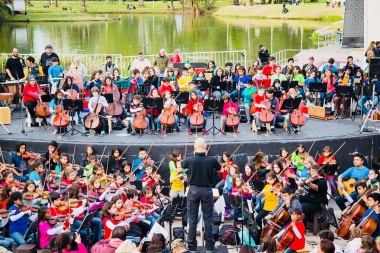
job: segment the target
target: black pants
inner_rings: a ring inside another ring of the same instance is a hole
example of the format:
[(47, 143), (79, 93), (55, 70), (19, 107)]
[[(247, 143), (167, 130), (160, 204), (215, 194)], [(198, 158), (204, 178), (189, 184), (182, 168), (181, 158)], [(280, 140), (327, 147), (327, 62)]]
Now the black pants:
[(305, 215), (305, 219), (304, 217), (303, 222), (305, 226), (305, 228), (307, 228), (307, 224), (309, 219), (312, 218), (312, 217), (316, 212), (321, 211), (321, 208), (319, 204), (320, 203), (314, 204), (304, 202), (303, 204), (302, 202), (302, 211)]
[(35, 108), (37, 104), (34, 102), (30, 101), (26, 101), (25, 103), (24, 101), (24, 105), (27, 109), (31, 117), (31, 118), (35, 118), (36, 117), (35, 112)]
[(270, 212), (271, 211), (267, 211), (263, 209), (258, 213), (258, 215), (256, 217), (256, 221), (257, 225), (260, 229), (260, 231), (263, 227), (262, 226), (262, 222), (265, 216), (269, 214)]
[(213, 250), (215, 246), (215, 242), (212, 235), (212, 226), (213, 198), (212, 187), (200, 187), (191, 185), (188, 192), (187, 201), (187, 210), (189, 218), (189, 223), (188, 240), (187, 240), (189, 251), (197, 251), (196, 230), (198, 220), (198, 214), (200, 203), (202, 209), (204, 222), (205, 226), (205, 231), (204, 236), (206, 243), (206, 250)]

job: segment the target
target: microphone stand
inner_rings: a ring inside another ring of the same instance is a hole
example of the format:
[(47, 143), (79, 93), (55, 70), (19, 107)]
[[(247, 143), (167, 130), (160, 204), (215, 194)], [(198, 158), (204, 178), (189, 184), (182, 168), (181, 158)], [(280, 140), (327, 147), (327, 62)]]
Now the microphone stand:
[[(26, 131), (24, 127), (24, 119), (22, 107), (22, 97), (19, 97), (20, 109), (21, 126), (21, 133), (25, 135), (26, 137), (28, 132), (34, 132), (32, 131)], [(15, 73), (17, 78), (17, 84), (20, 89), (20, 85), (19, 78), (17, 70)], [(9, 131), (8, 134), (10, 134)], [(23, 90), (22, 91), (23, 93)]]
[[(371, 80), (372, 84), (372, 102), (370, 110), (367, 113), (359, 126), (360, 128), (360, 129), (359, 133), (362, 134), (362, 132), (372, 132), (372, 130), (368, 128), (365, 128), (366, 125), (368, 121), (368, 117), (371, 115), (373, 115), (373, 111), (377, 111), (376, 110), (377, 105), (374, 104), (375, 90), (375, 83), (377, 83), (372, 81), (374, 80)], [(376, 76), (372, 79), (376, 79), (377, 81), (377, 75), (374, 75)]]

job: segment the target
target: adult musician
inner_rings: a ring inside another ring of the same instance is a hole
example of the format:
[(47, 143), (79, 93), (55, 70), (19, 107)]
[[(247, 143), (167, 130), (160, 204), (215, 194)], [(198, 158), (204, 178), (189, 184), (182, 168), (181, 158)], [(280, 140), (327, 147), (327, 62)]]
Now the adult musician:
[(351, 77), (355, 76), (355, 75), (360, 68), (359, 66), (353, 63), (353, 56), (348, 56), (347, 59), (347, 65), (343, 67), (343, 71), (346, 71), (347, 68), (351, 68), (352, 70), (350, 74)]
[(247, 85), (248, 81), (251, 80), (250, 76), (246, 75), (246, 71), (244, 67), (242, 66), (238, 66), (237, 69), (238, 74), (234, 76), (233, 83), (235, 87), (236, 85), (236, 89), (230, 93), (230, 96), (233, 101), (236, 102), (238, 97), (242, 94)]
[[(105, 110), (108, 106), (108, 102), (106, 101), (105, 97), (100, 95), (99, 93), (99, 89), (97, 87), (93, 87), (91, 90), (93, 97), (91, 97), (89, 101), (88, 106), (90, 113), (83, 117), (83, 120), (86, 121), (87, 117), (91, 115), (100, 104), (104, 107), (103, 108), (99, 113), (99, 115), (101, 122), (102, 122), (100, 127), (101, 135), (102, 136), (106, 135), (105, 134), (106, 128), (107, 126)], [(85, 134), (90, 134), (89, 129), (85, 127)]]
[[(106, 63), (103, 68), (104, 75), (107, 76), (112, 75), (113, 71), (116, 67), (116, 66), (112, 61), (112, 56), (108, 55), (106, 57)], [(133, 67), (132, 69), (134, 69)]]
[[(27, 109), (30, 115), (31, 119), (31, 126), (39, 126), (37, 122), (36, 124), (36, 120), (35, 109), (37, 104), (36, 99), (40, 100), (40, 96), (37, 92), (42, 91), (41, 87), (37, 86), (36, 78), (33, 76), (28, 76), (26, 79), (24, 90), (23, 104)], [(47, 125), (46, 119), (44, 117), (45, 125)]]
[[(368, 175), (369, 171), (367, 167), (363, 165), (364, 161), (364, 156), (358, 153), (354, 155), (353, 162), (354, 166), (348, 169), (338, 177), (338, 181), (342, 186), (343, 184), (343, 180), (348, 180), (352, 178), (356, 180), (360, 180), (364, 178)], [(342, 211), (346, 208), (345, 201), (341, 196), (337, 196), (335, 200), (338, 206)], [(358, 193), (354, 190), (350, 195), (353, 200), (357, 199)]]
[(57, 54), (53, 52), (53, 49), (51, 45), (46, 45), (45, 47), (45, 51), (46, 52), (42, 53), (40, 60), (40, 64), (38, 65), (42, 66), (43, 73), (46, 77), (48, 74), (48, 70), (51, 65), (53, 65), (52, 62), (53, 57), (56, 57), (58, 60), (58, 64), (60, 64), (60, 62), (59, 58)]
[(70, 74), (80, 74), (84, 80), (87, 75), (87, 70), (86, 66), (82, 63), (81, 63), (79, 58), (77, 57), (75, 57), (74, 60), (70, 66), (68, 72)]
[[(64, 82), (61, 88), (61, 91), (67, 99), (76, 99), (79, 97), (71, 97), (71, 91), (74, 90), (79, 94), (80, 92), (79, 86), (77, 84), (73, 83), (73, 77), (70, 76), (66, 76), (64, 80)], [(82, 122), (81, 111), (77, 109), (78, 125), (82, 125), (83, 124)]]
[(222, 167), (215, 157), (207, 156), (206, 151), (207, 146), (205, 140), (202, 138), (196, 138), (194, 145), (194, 156), (187, 158), (181, 162), (182, 168), (188, 168), (187, 174), (188, 178), (189, 189), (187, 197), (187, 205), (189, 218), (188, 245), (188, 249), (193, 252), (197, 252), (196, 229), (198, 221), (199, 204), (201, 204), (205, 226), (206, 253), (211, 253), (217, 251), (217, 247), (215, 246), (215, 242), (212, 236), (212, 223), (213, 201), (212, 184), (213, 186), (212, 176), (215, 170), (219, 171)]
[(308, 219), (312, 217), (315, 213), (321, 210), (320, 204), (328, 205), (327, 193), (328, 189), (327, 182), (323, 169), (318, 165), (312, 165), (310, 172), (311, 177), (306, 179), (303, 184), (305, 189), (306, 188), (308, 193), (304, 196), (300, 196), (300, 201), (302, 204), (302, 210), (305, 215), (304, 224), (307, 228)]
[[(166, 133), (166, 130), (164, 129), (161, 130), (161, 123), (160, 121), (163, 116), (164, 116), (165, 112), (165, 110), (169, 110), (169, 114), (171, 108), (174, 107), (176, 113), (178, 110), (178, 106), (175, 100), (172, 96), (171, 92), (167, 91), (166, 90), (163, 97), (164, 99), (164, 106), (163, 104), (164, 109), (158, 117), (157, 126), (157, 131), (160, 131), (162, 135)], [(176, 130), (174, 131), (179, 132), (178, 123), (178, 118), (176, 114), (174, 112), (173, 117), (174, 115), (174, 121), (173, 130)], [(165, 118), (163, 121), (165, 122)]]
[(224, 75), (223, 74), (223, 69), (219, 67), (219, 68), (216, 69), (216, 75), (212, 76), (209, 86), (210, 87), (212, 91), (212, 95), (217, 99), (221, 99), (222, 96), (228, 94), (227, 90), (226, 89), (226, 79)]
[[(224, 102), (223, 107), (221, 121), (221, 132), (224, 133), (225, 133), (225, 127), (228, 114), (232, 114), (232, 117), (237, 117), (237, 113), (239, 112), (239, 107), (233, 102), (231, 100), (228, 94), (227, 94), (222, 97), (222, 98)], [(235, 133), (239, 133), (238, 125), (234, 126), (234, 131)]]
[(16, 80), (21, 79), (25, 77), (24, 74), (23, 68), (26, 66), (25, 63), (24, 59), (18, 56), (19, 52), (17, 48), (13, 48), (12, 55), (12, 57), (8, 58), (6, 64), (6, 71), (8, 79), (12, 80)]

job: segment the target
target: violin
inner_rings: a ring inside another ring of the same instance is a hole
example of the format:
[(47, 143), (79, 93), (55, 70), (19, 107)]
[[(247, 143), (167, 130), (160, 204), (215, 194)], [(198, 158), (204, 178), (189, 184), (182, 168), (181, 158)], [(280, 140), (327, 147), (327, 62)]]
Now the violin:
[(128, 211), (123, 208), (121, 208), (120, 210), (119, 208), (118, 214), (114, 215), (113, 218), (114, 219), (117, 221), (120, 221), (126, 218), (127, 218), (131, 217), (134, 212), (138, 211), (138, 210), (131, 208), (133, 209), (129, 210)]
[(68, 126), (70, 121), (66, 110), (63, 110), (63, 105), (62, 101), (64, 100), (61, 100), (61, 104), (56, 106), (56, 115), (53, 119), (53, 125), (57, 128), (63, 128)]
[(194, 111), (192, 115), (190, 117), (190, 124), (194, 126), (202, 126), (204, 123), (204, 119), (202, 114), (203, 110), (203, 108), (202, 103), (201, 105), (198, 98), (198, 101), (196, 105), (194, 105), (193, 111)]
[(135, 119), (133, 125), (134, 129), (137, 130), (144, 130), (148, 127), (148, 123), (145, 119), (146, 114), (146, 110), (144, 109), (143, 109), (143, 105), (144, 104), (140, 103), (140, 106), (142, 109), (143, 110), (135, 112)]
[(153, 165), (154, 163), (154, 159), (153, 161), (151, 157), (148, 156), (144, 158), (143, 157), (142, 161), (144, 165)]
[(275, 194), (277, 194), (281, 192), (282, 188), (281, 184), (278, 182), (275, 183), (275, 184), (270, 187), (269, 191)]
[(18, 180), (14, 179), (13, 181), (8, 184), (8, 186), (13, 187), (11, 186), (15, 186), (17, 187), (21, 190), (23, 190), (25, 187), (25, 183), (23, 182), (19, 182)]
[(25, 192), (24, 194), (23, 192), (22, 199), (25, 200), (29, 200), (27, 201), (33, 200), (34, 196), (32, 192)]
[(85, 127), (88, 129), (97, 129), (101, 127), (102, 122), (99, 117), (99, 114), (102, 112), (103, 108), (103, 104), (99, 103), (96, 103), (94, 110), (86, 119), (85, 123)]
[(301, 153), (299, 153), (300, 158), (304, 159), (310, 155), (305, 151)]
[(57, 224), (58, 220), (60, 222), (65, 222), (67, 220), (68, 216), (67, 215), (63, 215), (59, 214), (57, 216), (53, 217), (51, 217), (48, 221), (48, 222), (50, 225), (54, 225)]
[(52, 162), (56, 162), (55, 163), (59, 161), (59, 152), (60, 151), (56, 150), (51, 154), (50, 153), (50, 158), (54, 161)]
[(36, 160), (38, 158), (45, 160), (45, 158), (41, 157), (41, 154), (36, 153), (32, 152), (28, 152), (28, 151), (22, 154), (22, 156), (23, 159), (29, 159), (27, 158), (34, 160)]
[[(250, 114), (252, 115), (255, 114), (256, 108), (254, 102), (252, 102), (252, 103), (249, 110), (250, 110)], [(254, 101), (257, 94), (257, 92), (255, 92), (250, 96), (253, 98)]]
[(69, 199), (68, 201), (66, 200), (61, 200), (60, 206), (58, 208), (59, 211), (64, 212), (68, 210), (70, 208), (76, 208), (78, 207), (80, 203), (82, 203), (83, 200), (73, 199)]
[(19, 208), (20, 212), (24, 212), (28, 210), (30, 210), (34, 213), (37, 213), (40, 208), (39, 206), (35, 205), (29, 206), (31, 205), (23, 205)]
[(0, 209), (0, 215), (3, 219), (8, 217), (10, 213), (8, 210), (4, 209)]
[(159, 175), (156, 171), (152, 174), (152, 178), (156, 181), (161, 181), (164, 185), (165, 181), (165, 180), (162, 179), (160, 173)]
[(290, 123), (294, 126), (301, 126), (305, 125), (306, 121), (306, 117), (302, 112), (300, 109), (294, 109), (290, 117)]
[(226, 125), (229, 127), (234, 127), (239, 125), (240, 121), (237, 115), (237, 113), (235, 109), (236, 108), (231, 107), (231, 103), (230, 105), (226, 121)]

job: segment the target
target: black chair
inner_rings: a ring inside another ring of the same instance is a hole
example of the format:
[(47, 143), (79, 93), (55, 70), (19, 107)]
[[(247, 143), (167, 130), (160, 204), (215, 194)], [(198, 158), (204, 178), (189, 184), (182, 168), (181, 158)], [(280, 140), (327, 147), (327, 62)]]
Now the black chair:
[(87, 230), (88, 240), (87, 249), (89, 252), (89, 245), (91, 241), (92, 237), (92, 236), (89, 232), (91, 226), (91, 222), (95, 216), (99, 213), (100, 210), (95, 210), (91, 212), (89, 212), (87, 213), (84, 218), (82, 223), (78, 229), (77, 232), (78, 232), (83, 229), (85, 229)]
[(37, 219), (33, 221), (30, 225), (26, 234), (24, 238), (26, 242), (28, 238), (32, 233), (34, 238), (34, 243), (37, 243), (37, 239), (38, 225), (38, 219)]
[[(38, 226), (37, 219), (31, 223), (25, 236), (24, 238), (26, 242), (31, 234), (33, 234), (34, 238), (34, 243), (37, 243), (37, 235), (38, 229), (37, 231)], [(37, 253), (37, 248), (36, 244), (23, 244), (25, 245), (18, 246), (16, 252), (19, 253)]]

